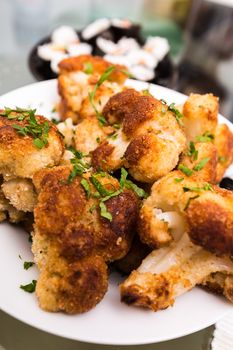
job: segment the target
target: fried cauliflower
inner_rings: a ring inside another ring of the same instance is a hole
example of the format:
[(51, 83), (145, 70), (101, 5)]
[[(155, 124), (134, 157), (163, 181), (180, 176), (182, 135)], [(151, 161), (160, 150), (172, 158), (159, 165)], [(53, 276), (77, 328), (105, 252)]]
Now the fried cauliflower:
[(226, 124), (219, 124), (216, 129), (215, 134), (214, 143), (217, 149), (218, 157), (217, 171), (216, 178), (216, 183), (218, 183), (221, 181), (225, 171), (233, 162), (233, 134), (230, 130)]
[(152, 187), (151, 194), (144, 202), (139, 214), (138, 229), (141, 240), (153, 248), (157, 248), (170, 243), (174, 240), (178, 240), (182, 236), (183, 232), (188, 232), (193, 242), (202, 246), (206, 249), (218, 253), (224, 253), (233, 254), (233, 248), (232, 242), (233, 236), (233, 193), (205, 182), (203, 180), (186, 176), (182, 171), (173, 171), (155, 183)]
[(200, 95), (198, 94), (191, 94), (186, 101), (183, 106), (183, 113), (184, 117), (183, 120), (185, 133), (188, 141), (195, 140), (198, 136), (202, 135), (207, 132), (214, 135), (217, 124), (218, 110), (219, 107), (218, 98), (211, 94)]
[[(95, 114), (92, 104), (90, 102), (89, 94), (94, 88), (99, 79), (112, 64), (97, 56), (94, 57), (90, 55), (79, 55), (81, 56), (67, 58), (60, 62), (59, 66), (60, 72), (58, 79), (58, 89), (61, 99), (59, 106), (59, 110), (62, 120), (69, 118), (75, 123), (88, 116)], [(110, 96), (119, 91), (127, 76), (124, 72), (125, 71), (125, 67), (118, 65), (114, 65), (115, 68), (103, 84), (99, 88), (95, 96), (93, 101), (96, 105), (96, 107), (100, 112)]]
[(35, 111), (29, 110), (7, 110), (0, 110), (0, 174), (2, 174), (5, 179), (9, 179), (17, 177), (28, 178), (30, 179), (37, 170), (58, 164), (63, 154), (64, 148), (62, 139), (55, 126), (45, 118), (41, 116), (35, 115)]
[(173, 305), (176, 298), (197, 285), (205, 282), (211, 274), (220, 273), (227, 277), (224, 282), (225, 291), (224, 295), (232, 302), (232, 289), (227, 288), (227, 278), (229, 277), (231, 282), (233, 275), (233, 261), (227, 256), (220, 257), (205, 250), (200, 247), (193, 244), (186, 233), (177, 242), (173, 242), (170, 246), (155, 250), (145, 259), (137, 270), (133, 271), (129, 277), (120, 285), (121, 296), (121, 300), (127, 304), (146, 307), (156, 311), (161, 310)]
[(118, 181), (109, 175), (101, 172), (95, 174), (89, 171), (80, 176), (76, 176), (69, 181), (73, 167), (62, 166), (51, 169), (44, 169), (36, 173), (32, 179), (38, 193), (38, 202), (34, 211), (35, 219), (32, 249), (40, 272), (36, 292), (41, 308), (48, 311), (62, 311), (73, 314), (87, 311), (96, 305), (103, 297), (107, 290), (108, 282), (107, 263), (122, 258), (129, 250), (133, 236), (135, 223), (138, 211), (138, 199), (134, 192), (121, 187)]
[[(2, 188), (0, 188), (0, 222), (1, 222), (7, 219), (8, 221), (12, 223), (16, 223), (20, 222), (25, 219), (25, 213), (22, 211), (18, 210), (13, 206), (11, 205), (9, 201), (5, 196), (2, 190)], [(1, 184), (3, 182), (2, 178), (1, 180)]]
[(27, 179), (16, 178), (8, 181), (4, 181), (1, 187), (3, 193), (6, 199), (8, 199), (10, 204), (15, 208), (20, 211), (27, 212), (33, 212), (33, 210), (36, 204), (37, 197), (31, 180)]
[(103, 116), (110, 125), (121, 124), (120, 129), (116, 131), (113, 137), (106, 140), (92, 152), (93, 166), (96, 168), (101, 168), (108, 171), (115, 170), (123, 165), (128, 169), (131, 176), (135, 179), (142, 182), (152, 183), (172, 170), (177, 165), (180, 153), (184, 150), (186, 143), (186, 139), (180, 126), (172, 112), (168, 110), (168, 107), (150, 95), (138, 92), (132, 89), (128, 89), (111, 97), (103, 110)]

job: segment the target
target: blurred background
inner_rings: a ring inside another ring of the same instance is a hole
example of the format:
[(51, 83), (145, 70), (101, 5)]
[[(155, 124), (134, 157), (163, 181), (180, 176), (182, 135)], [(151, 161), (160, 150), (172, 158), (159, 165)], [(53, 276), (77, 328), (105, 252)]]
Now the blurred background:
[(220, 97), (221, 105), (221, 112), (233, 121), (233, 0), (77, 0), (0, 0), (0, 11), (1, 15), (0, 28), (0, 94), (35, 81), (28, 68), (28, 56), (31, 49), (38, 40), (51, 33), (53, 29), (65, 24), (72, 26), (76, 29), (80, 29), (95, 19), (103, 17), (113, 17), (128, 18), (134, 22), (141, 24), (144, 36), (155, 35), (166, 37), (169, 41), (171, 48), (171, 55), (178, 73), (176, 83), (173, 88), (187, 94), (191, 92), (211, 92)]

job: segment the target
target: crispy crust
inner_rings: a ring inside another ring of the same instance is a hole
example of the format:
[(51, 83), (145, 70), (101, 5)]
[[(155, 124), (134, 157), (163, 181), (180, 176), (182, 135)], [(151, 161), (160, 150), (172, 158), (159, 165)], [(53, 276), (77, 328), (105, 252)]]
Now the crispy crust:
[(101, 169), (105, 171), (110, 171), (112, 168), (111, 160), (111, 156), (114, 150), (114, 146), (111, 145), (107, 142), (109, 141), (103, 141), (100, 146), (95, 149), (92, 153), (92, 165), (95, 170)]
[[(98, 199), (92, 196), (88, 199), (84, 190), (80, 183), (82, 178), (77, 176), (69, 185), (67, 181), (71, 168), (66, 166), (61, 166), (53, 169), (45, 169), (35, 174), (34, 179), (34, 184), (38, 193), (38, 203), (34, 211), (35, 217), (35, 232), (33, 240), (33, 250), (35, 258), (41, 273), (36, 291), (41, 307), (46, 310), (55, 311), (61, 310), (70, 313), (77, 313), (87, 311), (102, 299), (107, 289), (107, 263), (121, 258), (129, 251), (134, 232), (139, 203), (135, 194), (129, 190), (125, 190), (119, 195), (109, 199), (105, 203), (107, 210), (112, 216), (112, 222), (100, 215)], [(98, 179), (106, 189), (119, 189), (119, 182), (109, 175), (103, 176), (99, 175)], [(89, 180), (90, 189), (92, 194), (97, 191)], [(87, 182), (91, 174), (85, 174)], [(90, 211), (94, 204), (95, 208)]]
[(188, 224), (189, 224), (189, 235), (193, 242), (212, 252), (219, 254), (226, 254), (233, 255), (233, 194), (229, 191), (215, 187), (214, 189), (216, 193), (205, 193), (194, 201), (191, 202), (186, 212)]
[(111, 97), (106, 105), (103, 110), (103, 114), (108, 122), (123, 122), (122, 126), (124, 134), (128, 137), (132, 137), (138, 127), (144, 122), (153, 118), (155, 111), (161, 112), (162, 104), (161, 102), (151, 96), (144, 95), (132, 89), (128, 89)]
[[(87, 62), (92, 64), (94, 73), (103, 74), (106, 70), (108, 68), (112, 66), (113, 66), (113, 64), (103, 59), (102, 57), (89, 55), (81, 55), (79, 56), (66, 58), (59, 63), (60, 74), (64, 74), (69, 72), (78, 71), (84, 71), (85, 69), (85, 63), (88, 63)], [(115, 69), (109, 77), (108, 80), (110, 81), (114, 81), (120, 84), (123, 84), (127, 77), (127, 76), (128, 75), (124, 74), (124, 70), (126, 70), (125, 66), (119, 65), (114, 65)]]
[(216, 179), (216, 183), (220, 182), (223, 176), (226, 169), (232, 164), (233, 160), (233, 134), (230, 130), (226, 124), (221, 124), (217, 126), (215, 136), (214, 142), (216, 147), (217, 147), (218, 157), (218, 162), (216, 171), (217, 171)]
[(28, 124), (26, 121), (10, 120), (6, 117), (0, 116), (0, 173), (9, 177), (15, 177), (32, 178), (34, 172), (46, 166), (53, 166), (59, 163), (60, 160), (64, 151), (64, 146), (62, 138), (57, 129), (56, 126), (45, 118), (37, 115), (35, 117), (38, 123), (42, 124), (46, 121), (50, 127), (48, 137), (48, 145), (40, 149), (36, 148), (33, 143), (33, 137), (29, 135), (25, 136), (21, 136), (12, 126), (16, 124), (22, 127)]

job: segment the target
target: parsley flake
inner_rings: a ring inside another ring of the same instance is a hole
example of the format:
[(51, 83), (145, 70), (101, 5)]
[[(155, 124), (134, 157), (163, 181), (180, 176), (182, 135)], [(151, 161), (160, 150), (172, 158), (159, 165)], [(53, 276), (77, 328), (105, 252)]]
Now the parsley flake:
[(89, 183), (86, 179), (82, 178), (80, 182), (80, 183), (84, 189), (84, 190), (86, 194), (86, 198), (89, 199), (90, 197), (90, 188)]
[(93, 68), (93, 64), (90, 62), (85, 62), (84, 65), (84, 73), (88, 74), (92, 74), (94, 70)]
[(191, 141), (189, 144), (189, 148), (187, 154), (192, 160), (197, 160), (198, 158), (198, 152), (195, 147), (194, 143)]
[(32, 293), (35, 291), (37, 282), (36, 280), (32, 280), (32, 282), (26, 285), (20, 285), (20, 288), (24, 290), (25, 292)]
[(207, 131), (205, 133), (201, 135), (196, 137), (196, 140), (199, 142), (210, 142), (214, 140), (214, 135)]
[(185, 175), (189, 177), (193, 174), (193, 170), (189, 169), (189, 168), (182, 164), (179, 164), (178, 167), (178, 169), (182, 171)]
[(176, 178), (173, 180), (177, 183), (181, 182), (185, 179), (183, 177), (181, 178)]
[(110, 212), (108, 212), (106, 205), (101, 200), (99, 204), (100, 210), (100, 215), (105, 218), (109, 220), (110, 221), (112, 221), (112, 216)]
[(199, 195), (195, 195), (197, 196), (191, 197), (189, 198), (184, 208), (185, 211), (189, 206), (192, 200), (193, 200), (199, 197)]
[(196, 171), (198, 171), (202, 170), (205, 165), (207, 164), (210, 159), (209, 157), (204, 157), (206, 158), (203, 158), (200, 162), (195, 165), (193, 169)]
[(24, 269), (27, 270), (35, 264), (34, 262), (26, 261), (25, 261), (23, 265)]
[(100, 125), (103, 126), (107, 125), (107, 122), (103, 115), (97, 110), (94, 99), (95, 99), (96, 92), (99, 87), (108, 79), (112, 73), (116, 68), (115, 66), (109, 66), (105, 71), (100, 77), (96, 84), (95, 85), (93, 90), (88, 94), (90, 102), (95, 112)]

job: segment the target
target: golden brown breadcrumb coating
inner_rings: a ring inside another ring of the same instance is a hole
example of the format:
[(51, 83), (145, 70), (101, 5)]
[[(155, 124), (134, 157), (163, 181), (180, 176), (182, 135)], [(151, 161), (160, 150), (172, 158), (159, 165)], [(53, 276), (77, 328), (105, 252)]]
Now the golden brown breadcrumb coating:
[(218, 98), (211, 94), (199, 95), (201, 94), (190, 94), (190, 95), (184, 104), (183, 109), (183, 113), (184, 117), (183, 120), (185, 128), (184, 128), (188, 141), (195, 140), (197, 136), (199, 136), (207, 132), (214, 134), (217, 124), (218, 111), (219, 107)]
[[(4, 177), (11, 178), (17, 177), (32, 178), (34, 172), (45, 167), (58, 164), (62, 156), (64, 149), (63, 141), (55, 126), (44, 117), (36, 115), (35, 118), (39, 125), (41, 125), (45, 122), (49, 124), (48, 140), (47, 138), (48, 144), (44, 147), (40, 149), (36, 147), (33, 143), (34, 138), (27, 133), (26, 136), (20, 135), (14, 127), (16, 125), (22, 128), (27, 126), (27, 120), (9, 119), (5, 116), (0, 115), (0, 172)], [(17, 115), (22, 115), (19, 111)]]
[[(107, 69), (113, 65), (102, 58), (97, 56), (85, 55), (79, 55), (81, 56), (67, 58), (60, 62), (59, 66), (60, 72), (58, 79), (58, 89), (61, 99), (59, 106), (59, 112), (63, 120), (68, 118), (72, 118), (73, 122), (76, 123), (82, 118), (95, 114), (88, 95), (90, 91), (92, 91), (99, 78)], [(114, 65), (115, 68), (103, 84), (98, 88), (94, 100), (100, 112), (111, 95), (121, 90), (121, 86), (124, 82), (127, 76), (124, 72), (126, 69), (124, 66)], [(92, 67), (92, 73), (85, 73), (87, 63)]]
[(226, 254), (233, 255), (233, 192), (214, 186), (212, 191), (205, 191), (199, 197), (192, 201), (186, 211), (186, 216), (189, 227), (189, 233), (190, 237), (194, 243), (202, 246), (208, 250), (220, 254)]
[(121, 259), (114, 262), (114, 267), (119, 271), (124, 274), (128, 274), (139, 267), (142, 261), (151, 251), (150, 247), (149, 247), (141, 242), (137, 233), (134, 237), (130, 250), (126, 256)]
[[(51, 169), (43, 169), (35, 174), (33, 180), (38, 193), (38, 203), (34, 211), (35, 219), (33, 243), (33, 251), (36, 262), (41, 272), (36, 290), (40, 305), (43, 309), (53, 311), (63, 311), (69, 313), (77, 313), (86, 311), (95, 306), (103, 297), (107, 289), (107, 268), (106, 263), (122, 258), (129, 250), (134, 232), (134, 227), (138, 211), (138, 200), (135, 194), (130, 190), (124, 189), (117, 195), (104, 202), (108, 212), (113, 216), (111, 221), (100, 215), (99, 200), (95, 195), (96, 189), (91, 181), (92, 173), (87, 173), (81, 177), (77, 175), (71, 183), (66, 182), (72, 167), (64, 166)], [(108, 174), (101, 174), (94, 175), (106, 190), (120, 190), (119, 182)], [(81, 183), (82, 179), (88, 180), (91, 194), (89, 200)]]
[(225, 171), (233, 162), (233, 134), (230, 130), (228, 126), (225, 124), (218, 124), (215, 133), (214, 143), (217, 149), (218, 157), (217, 172), (216, 179), (216, 183), (220, 182), (223, 176)]
[(114, 140), (110, 139), (104, 141), (92, 154), (94, 167), (98, 168), (102, 168), (109, 171), (117, 169), (123, 165), (129, 169), (129, 173), (138, 181), (151, 183), (163, 176), (173, 169), (177, 165), (180, 153), (185, 149), (186, 139), (181, 128), (172, 112), (160, 101), (150, 95), (138, 92), (132, 89), (128, 89), (111, 97), (103, 110), (103, 115), (110, 125), (121, 124), (121, 129), (114, 134)]

